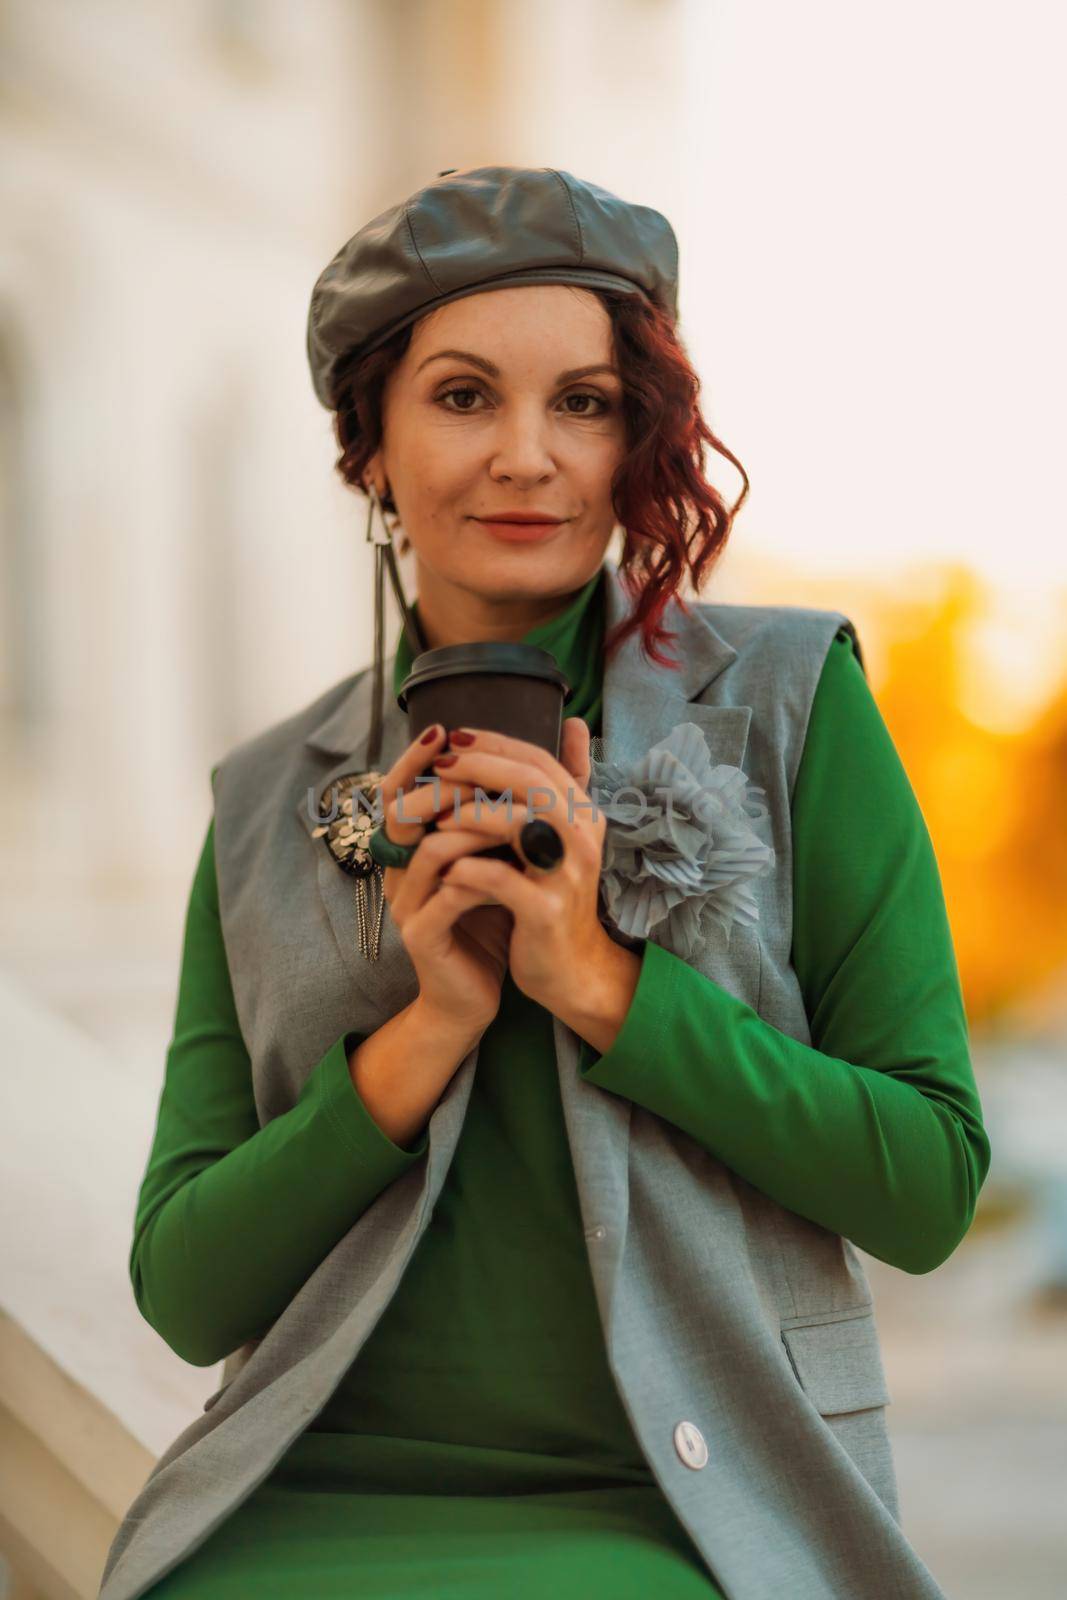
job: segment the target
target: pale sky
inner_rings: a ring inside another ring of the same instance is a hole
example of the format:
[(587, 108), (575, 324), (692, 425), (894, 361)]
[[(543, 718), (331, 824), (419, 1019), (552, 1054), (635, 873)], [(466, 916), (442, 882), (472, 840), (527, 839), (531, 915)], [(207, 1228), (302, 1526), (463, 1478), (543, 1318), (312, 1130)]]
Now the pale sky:
[[(821, 0), (798, 5), (684, 0), (686, 189), (670, 213), (681, 243), (681, 315), (704, 385), (708, 419), (746, 464), (755, 486), (740, 520), (745, 550), (830, 576), (859, 568), (869, 577), (923, 563), (963, 560), (992, 588), (985, 649), (1021, 682), (1067, 672), (1067, 528), (1060, 475), (1064, 461), (1067, 251), (1062, 216), (1064, 12), (1045, 3), (1008, 8), (902, 0), (888, 8)], [(718, 481), (733, 494), (737, 480), (727, 463)]]

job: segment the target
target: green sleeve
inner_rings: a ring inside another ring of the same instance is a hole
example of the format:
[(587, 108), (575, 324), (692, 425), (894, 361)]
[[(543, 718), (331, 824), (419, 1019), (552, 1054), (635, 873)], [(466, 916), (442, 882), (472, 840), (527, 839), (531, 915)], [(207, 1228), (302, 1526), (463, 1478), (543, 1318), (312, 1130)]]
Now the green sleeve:
[(930, 1272), (949, 1257), (968, 1230), (991, 1157), (970, 1056), (966, 1017), (938, 867), (923, 815), (846, 631), (840, 630), (830, 646), (814, 699), (792, 803), (794, 918), (792, 958), (810, 1024), (811, 1046), (793, 1039), (676, 955), (647, 940), (637, 986), (619, 1033), (603, 1055), (583, 1040), (579, 1067), (585, 1080), (630, 1098), (688, 1132), (717, 1158), (782, 1205), (854, 1242), (871, 1255), (911, 1273)]
[(177, 1354), (195, 1366), (210, 1366), (268, 1328), (327, 1254), (384, 1188), (426, 1153), (426, 1135), (411, 1149), (394, 1144), (369, 1114), (352, 1081), (346, 1057), (365, 1036), (352, 1032), (339, 1037), (311, 1070), (295, 1105), (260, 1128), (254, 1099), (250, 1059), (239, 1027), (219, 915), (212, 819), (198, 864), (188, 906), (173, 1036), (169, 1045), (153, 1143), (138, 1197), (129, 1270), (138, 1309)]

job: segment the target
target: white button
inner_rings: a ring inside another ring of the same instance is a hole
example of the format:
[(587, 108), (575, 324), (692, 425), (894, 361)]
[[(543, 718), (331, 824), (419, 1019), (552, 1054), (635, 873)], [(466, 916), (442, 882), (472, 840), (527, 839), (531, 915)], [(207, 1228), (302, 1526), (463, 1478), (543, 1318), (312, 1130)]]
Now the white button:
[(601, 1240), (606, 1236), (607, 1230), (604, 1225), (597, 1225), (587, 1230), (586, 1237), (592, 1240)]
[(699, 1469), (705, 1466), (708, 1460), (708, 1452), (705, 1440), (700, 1430), (691, 1421), (683, 1420), (678, 1423), (674, 1430), (674, 1444), (680, 1459), (688, 1466), (694, 1469)]

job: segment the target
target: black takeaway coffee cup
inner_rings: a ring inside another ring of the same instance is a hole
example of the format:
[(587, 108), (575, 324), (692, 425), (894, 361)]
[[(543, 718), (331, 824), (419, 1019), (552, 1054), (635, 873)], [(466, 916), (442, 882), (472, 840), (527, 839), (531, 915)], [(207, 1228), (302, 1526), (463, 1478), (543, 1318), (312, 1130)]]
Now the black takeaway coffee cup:
[[(564, 706), (573, 691), (553, 655), (540, 647), (523, 643), (486, 641), (440, 647), (418, 654), (398, 693), (397, 704), (408, 713), (409, 743), (437, 722), (447, 730), (462, 726), (495, 731), (539, 745), (558, 760)], [(502, 860), (521, 868), (524, 864), (508, 844), (477, 850), (478, 856)], [(485, 790), (485, 795), (499, 801), (501, 791)], [(505, 800), (499, 808), (507, 814)]]

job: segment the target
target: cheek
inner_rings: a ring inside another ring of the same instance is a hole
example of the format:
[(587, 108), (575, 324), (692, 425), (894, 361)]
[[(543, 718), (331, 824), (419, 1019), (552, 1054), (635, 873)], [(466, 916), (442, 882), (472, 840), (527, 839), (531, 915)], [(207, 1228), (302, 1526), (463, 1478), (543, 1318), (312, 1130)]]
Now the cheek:
[(428, 522), (433, 520), (448, 528), (454, 537), (456, 522), (481, 504), (484, 499), (486, 456), (484, 442), (475, 441), (472, 429), (464, 436), (459, 430), (437, 434), (429, 429), (421, 443), (413, 483), (415, 498)]
[(462, 501), (479, 458), (475, 441), (461, 429), (440, 420), (439, 414), (417, 411), (404, 417), (390, 439), (389, 464), (397, 480), (404, 485), (410, 514), (429, 524), (435, 515)]
[(573, 470), (581, 476), (583, 487), (589, 499), (606, 503), (610, 500), (612, 480), (624, 458), (625, 452), (622, 443), (615, 430), (587, 437), (573, 455)]
[(456, 547), (457, 537), (463, 532), (465, 513), (473, 502), (472, 475), (452, 453), (437, 450), (431, 445), (420, 450), (418, 468), (410, 474), (405, 502), (405, 529), (419, 548), (445, 556)]

